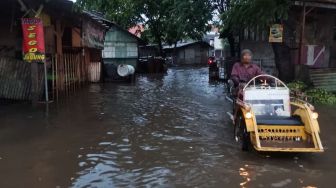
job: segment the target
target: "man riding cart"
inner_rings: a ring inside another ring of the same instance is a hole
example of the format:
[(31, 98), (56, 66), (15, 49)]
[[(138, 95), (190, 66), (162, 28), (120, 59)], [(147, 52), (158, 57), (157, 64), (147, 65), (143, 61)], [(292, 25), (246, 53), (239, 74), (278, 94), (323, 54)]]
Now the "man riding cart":
[(251, 64), (252, 58), (252, 53), (248, 50), (242, 50), (241, 63), (236, 63), (233, 67), (230, 83), (233, 100), (233, 105), (234, 137), (237, 142), (240, 142), (243, 150), (247, 150), (252, 145), (258, 151), (302, 152), (324, 152), (319, 135), (320, 129), (317, 119), (319, 115), (314, 111), (314, 107), (305, 101), (290, 98), (290, 92), (287, 86), (280, 80), (275, 77), (269, 75), (263, 74), (258, 66)]
[[(234, 64), (232, 68), (231, 77), (229, 81), (228, 80), (230, 91), (231, 96), (235, 102), (235, 98), (243, 99), (242, 92), (242, 90), (246, 83), (256, 76), (263, 74), (262, 70), (257, 65), (253, 64), (252, 63), (252, 52), (248, 49), (244, 49), (241, 53), (241, 61)], [(236, 115), (237, 111), (234, 110), (234, 118)], [(234, 103), (234, 109), (236, 109)]]

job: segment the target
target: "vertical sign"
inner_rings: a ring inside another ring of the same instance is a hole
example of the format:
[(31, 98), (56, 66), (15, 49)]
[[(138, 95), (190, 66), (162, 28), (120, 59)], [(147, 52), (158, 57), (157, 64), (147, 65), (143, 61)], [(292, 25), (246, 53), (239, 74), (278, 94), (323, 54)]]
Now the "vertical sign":
[(279, 24), (275, 24), (270, 27), (269, 42), (272, 43), (282, 43), (283, 41), (283, 25)]
[(45, 48), (44, 37), (43, 24), (41, 19), (37, 18), (22, 18), (23, 41), (23, 60), (30, 63), (34, 62), (38, 62), (43, 63), (45, 59)]

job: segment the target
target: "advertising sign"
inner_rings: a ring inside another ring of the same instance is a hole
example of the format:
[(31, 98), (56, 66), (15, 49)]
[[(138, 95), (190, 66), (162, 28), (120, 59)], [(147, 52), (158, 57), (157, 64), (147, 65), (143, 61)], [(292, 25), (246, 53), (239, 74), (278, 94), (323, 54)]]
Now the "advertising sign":
[(272, 43), (282, 43), (283, 41), (283, 25), (279, 24), (275, 24), (271, 26), (270, 29), (269, 42)]
[(37, 18), (22, 18), (23, 41), (23, 60), (30, 63), (34, 62), (38, 62), (43, 63), (45, 59), (45, 46), (44, 37), (43, 24), (41, 19)]

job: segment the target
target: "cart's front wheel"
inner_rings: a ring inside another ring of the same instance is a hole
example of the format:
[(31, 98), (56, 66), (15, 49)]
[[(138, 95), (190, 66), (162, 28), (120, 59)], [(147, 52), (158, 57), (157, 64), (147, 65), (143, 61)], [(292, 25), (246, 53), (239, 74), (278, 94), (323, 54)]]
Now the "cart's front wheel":
[(237, 142), (241, 144), (241, 147), (243, 151), (248, 151), (250, 143), (250, 136), (247, 130), (244, 118), (242, 114), (240, 113), (238, 113), (238, 114), (235, 121), (234, 132), (234, 137), (236, 141)]

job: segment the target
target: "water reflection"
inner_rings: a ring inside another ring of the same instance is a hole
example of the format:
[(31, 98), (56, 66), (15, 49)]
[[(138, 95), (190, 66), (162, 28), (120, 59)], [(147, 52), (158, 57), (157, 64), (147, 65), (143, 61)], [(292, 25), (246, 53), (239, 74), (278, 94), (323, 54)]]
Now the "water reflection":
[(239, 174), (244, 180), (244, 181), (240, 183), (240, 186), (243, 188), (249, 187), (248, 186), (248, 184), (251, 180), (250, 175), (247, 168), (248, 168), (248, 165), (245, 165), (245, 166), (239, 169)]
[(332, 133), (336, 132), (336, 127), (331, 124), (336, 109), (325, 109), (320, 113), (323, 127), (322, 138), (329, 150), (322, 155), (274, 154), (266, 154), (253, 152), (247, 153), (241, 151), (234, 141), (232, 125), (226, 113), (232, 107), (225, 99), (223, 84), (209, 84), (207, 68), (180, 68), (172, 69), (165, 75), (139, 76), (135, 84), (93, 84), (81, 93), (61, 103), (51, 105), (49, 115), (45, 116), (44, 108), (36, 109), (26, 106), (7, 106), (0, 109), (0, 187), (113, 187), (303, 187), (308, 185), (322, 187), (328, 187), (336, 176), (334, 165), (336, 140)]
[[(209, 150), (219, 147), (217, 145), (213, 145), (208, 141), (219, 136), (215, 129), (223, 123), (223, 112), (217, 110), (224, 106), (217, 101), (224, 103), (223, 85), (212, 86), (208, 84), (206, 69), (201, 69), (196, 76), (192, 71), (179, 70), (171, 71), (166, 75), (156, 78), (156, 76), (139, 76), (137, 85), (111, 85), (105, 84), (103, 88), (99, 85), (93, 86), (90, 90), (89, 102), (92, 108), (99, 112), (102, 117), (102, 123), (114, 122), (107, 134), (109, 136), (90, 149), (85, 149), (78, 164), (81, 169), (72, 187), (83, 187), (88, 186), (92, 187), (125, 186), (138, 186), (145, 185), (150, 187), (154, 186), (173, 185), (172, 179), (181, 183), (187, 181), (192, 185), (202, 184), (199, 178), (207, 172), (203, 169), (200, 175), (198, 168), (200, 163), (210, 167), (216, 164), (216, 161), (224, 157), (222, 153), (215, 154)], [(185, 177), (179, 176), (175, 173), (177, 169), (185, 171)]]

